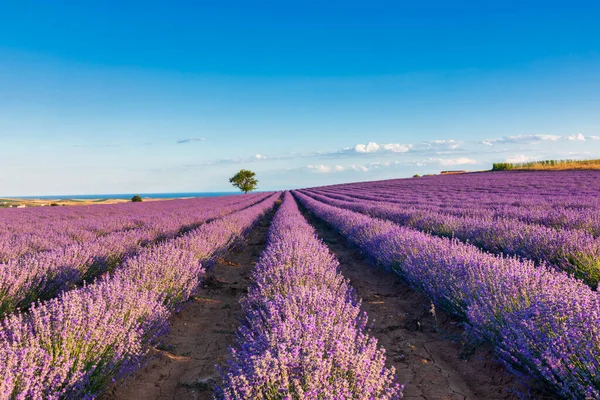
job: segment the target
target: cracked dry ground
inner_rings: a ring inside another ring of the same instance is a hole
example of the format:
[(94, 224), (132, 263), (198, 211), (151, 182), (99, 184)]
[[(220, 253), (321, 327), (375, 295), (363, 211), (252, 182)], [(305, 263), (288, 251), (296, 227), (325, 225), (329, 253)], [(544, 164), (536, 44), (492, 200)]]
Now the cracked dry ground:
[(206, 275), (201, 289), (181, 311), (173, 316), (171, 331), (164, 339), (165, 345), (153, 350), (154, 356), (145, 367), (124, 382), (119, 382), (104, 398), (112, 400), (120, 400), (213, 399), (213, 384), (219, 380), (219, 374), (215, 368), (215, 364), (224, 365), (228, 355), (228, 348), (235, 343), (235, 331), (242, 317), (239, 300), (247, 291), (250, 273), (266, 244), (266, 234), (274, 212), (272, 211), (263, 218), (258, 226), (253, 229), (246, 237), (245, 243), (228, 252)]
[(517, 399), (508, 389), (515, 386), (514, 378), (508, 374), (502, 366), (497, 363), (489, 349), (480, 349), (465, 360), (461, 356), (462, 350), (460, 341), (463, 331), (453, 319), (438, 310), (434, 315), (431, 302), (423, 295), (412, 290), (397, 275), (372, 265), (362, 256), (358, 249), (350, 244), (328, 225), (304, 210), (304, 215), (316, 229), (319, 236), (339, 260), (341, 273), (349, 279), (362, 301), (362, 310), (367, 312), (372, 334), (386, 350), (387, 364), (395, 367), (400, 383), (405, 383), (404, 400)]

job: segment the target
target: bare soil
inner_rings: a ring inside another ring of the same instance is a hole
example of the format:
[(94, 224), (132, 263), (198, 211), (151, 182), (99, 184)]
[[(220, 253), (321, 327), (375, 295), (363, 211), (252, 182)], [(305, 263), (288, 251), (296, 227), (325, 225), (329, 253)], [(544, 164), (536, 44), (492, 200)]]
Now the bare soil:
[(305, 216), (316, 229), (318, 234), (340, 262), (340, 271), (350, 282), (363, 302), (362, 309), (367, 312), (371, 326), (371, 333), (386, 350), (388, 365), (395, 367), (400, 382), (405, 384), (404, 398), (410, 400), (517, 399), (509, 389), (516, 387), (516, 381), (495, 359), (490, 349), (484, 348), (477, 349), (467, 356), (462, 342), (463, 330), (457, 321), (435, 308), (425, 295), (414, 291), (395, 274), (373, 265), (366, 260), (357, 248), (348, 243), (343, 237), (324, 222), (306, 212)]
[(243, 315), (239, 303), (240, 298), (247, 293), (250, 273), (266, 244), (266, 234), (274, 212), (270, 212), (246, 237), (245, 243), (228, 252), (205, 276), (202, 288), (182, 310), (173, 316), (171, 332), (165, 337), (163, 345), (152, 350), (153, 358), (136, 375), (116, 384), (104, 398), (114, 400), (213, 399), (213, 385), (221, 379), (215, 367), (216, 364), (224, 365), (228, 355), (228, 348), (234, 344), (236, 330)]

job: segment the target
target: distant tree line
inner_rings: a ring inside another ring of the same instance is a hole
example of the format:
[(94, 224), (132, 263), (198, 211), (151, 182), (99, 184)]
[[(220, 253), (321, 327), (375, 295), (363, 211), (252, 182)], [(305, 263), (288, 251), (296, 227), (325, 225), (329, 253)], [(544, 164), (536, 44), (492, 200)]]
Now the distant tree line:
[(600, 169), (600, 159), (584, 160), (572, 160), (568, 159), (566, 160), (549, 160), (518, 163), (494, 163), (493, 166), (492, 171), (523, 170), (559, 170), (582, 169)]

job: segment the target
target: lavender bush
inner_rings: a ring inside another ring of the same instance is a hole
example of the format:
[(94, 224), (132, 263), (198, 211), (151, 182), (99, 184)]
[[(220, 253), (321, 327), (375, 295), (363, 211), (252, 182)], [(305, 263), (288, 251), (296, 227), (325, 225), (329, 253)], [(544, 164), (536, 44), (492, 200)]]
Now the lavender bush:
[(377, 345), (377, 341), (366, 333), (367, 316), (360, 312), (360, 305), (348, 283), (337, 271), (338, 263), (316, 236), (314, 231), (301, 215), (289, 191), (274, 219), (268, 234), (268, 243), (253, 273), (253, 284), (242, 304), (246, 317), (237, 334), (237, 346), (231, 350), (231, 360), (222, 372), (223, 382), (217, 393), (217, 398), (230, 399), (264, 398), (268, 399), (397, 399), (402, 397), (401, 386), (396, 383), (393, 368), (386, 368), (384, 350)]

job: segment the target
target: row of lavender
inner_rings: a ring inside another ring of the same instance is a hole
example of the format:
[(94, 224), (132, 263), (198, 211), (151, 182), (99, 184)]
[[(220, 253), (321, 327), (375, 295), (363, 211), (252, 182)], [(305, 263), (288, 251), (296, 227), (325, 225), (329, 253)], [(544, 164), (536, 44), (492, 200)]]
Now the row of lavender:
[(452, 199), (469, 201), (473, 199), (481, 200), (491, 205), (521, 205), (525, 207), (535, 206), (559, 207), (598, 208), (600, 201), (596, 196), (600, 189), (600, 180), (597, 171), (552, 171), (548, 172), (536, 171), (534, 172), (507, 172), (477, 173), (423, 177), (423, 179), (396, 179), (384, 181), (376, 181), (326, 186), (333, 189), (343, 189), (351, 186), (355, 189), (360, 189), (392, 192), (396, 195), (407, 197), (414, 193), (423, 198), (443, 202)]
[[(590, 204), (568, 203), (560, 203), (544, 204), (544, 195), (535, 193), (527, 195), (528, 201), (524, 202), (522, 198), (513, 200), (508, 204), (498, 203), (496, 197), (476, 191), (465, 197), (444, 190), (442, 197), (433, 182), (428, 192), (408, 191), (402, 188), (384, 190), (358, 187), (352, 184), (334, 189), (320, 188), (321, 194), (346, 195), (365, 200), (371, 200), (389, 203), (400, 206), (414, 212), (424, 211), (441, 213), (459, 217), (477, 217), (491, 220), (500, 218), (518, 220), (526, 223), (543, 225), (554, 229), (576, 229), (583, 230), (596, 237), (600, 236), (600, 215), (598, 211), (600, 204), (596, 202)], [(437, 197), (433, 199), (427, 199), (431, 192), (435, 192)], [(506, 201), (506, 195), (502, 199)]]
[(28, 307), (34, 301), (48, 299), (83, 282), (110, 270), (145, 247), (158, 241), (163, 241), (174, 237), (186, 230), (210, 220), (247, 207), (265, 198), (269, 194), (260, 194), (240, 197), (223, 198), (205, 203), (192, 201), (193, 208), (184, 203), (181, 210), (163, 213), (152, 213), (154, 219), (152, 226), (117, 232), (96, 238), (89, 242), (73, 244), (47, 251), (27, 255), (0, 265), (0, 315)]
[[(592, 171), (576, 171), (560, 172), (556, 172), (494, 173), (476, 173), (470, 174), (426, 177), (422, 179), (401, 179), (385, 181), (357, 183), (346, 185), (338, 185), (321, 188), (344, 191), (348, 194), (360, 192), (366, 195), (376, 192), (378, 197), (405, 205), (425, 206), (429, 207), (436, 206), (447, 212), (467, 212), (471, 208), (497, 210), (504, 217), (525, 218), (526, 221), (539, 223), (550, 226), (590, 229), (599, 225), (595, 212), (600, 208), (600, 200), (597, 195), (600, 190), (600, 180), (597, 173)], [(419, 204), (413, 202), (414, 197), (419, 198)]]
[(145, 250), (131, 258), (112, 274), (88, 286), (67, 292), (48, 302), (34, 305), (28, 314), (14, 314), (0, 322), (0, 399), (70, 399), (93, 398), (115, 379), (139, 367), (150, 345), (167, 330), (169, 313), (197, 289), (206, 263), (223, 252), (235, 241), (243, 235), (273, 206), (280, 194), (276, 193), (255, 205), (200, 226), (182, 236)]
[(231, 350), (232, 358), (222, 373), (224, 382), (217, 392), (217, 398), (232, 399), (301, 399), (397, 399), (402, 397), (401, 386), (395, 382), (394, 369), (385, 367), (384, 349), (377, 347), (377, 341), (366, 333), (367, 316), (360, 312), (360, 304), (349, 284), (338, 272), (338, 262), (316, 235), (313, 229), (301, 215), (293, 198), (288, 192), (269, 229), (267, 246), (252, 274), (253, 281), (248, 294), (242, 301), (245, 318), (237, 334), (237, 346)]
[[(584, 229), (597, 236), (600, 232), (600, 219), (597, 212), (600, 208), (600, 199), (597, 195), (600, 190), (600, 178), (595, 171), (554, 171), (552, 172), (513, 172), (479, 173), (426, 177), (418, 179), (405, 179), (337, 185), (319, 188), (325, 190), (333, 190), (353, 195), (361, 192), (364, 196), (375, 192), (378, 198), (408, 206), (438, 207), (440, 211), (468, 215), (470, 210), (476, 208), (480, 217), (482, 211), (491, 216), (495, 215), (504, 218), (513, 218), (557, 228)], [(419, 199), (418, 203), (413, 202), (415, 198)]]
[(473, 337), (488, 341), (493, 344), (500, 358), (516, 371), (538, 378), (550, 385), (561, 396), (572, 399), (585, 399), (600, 398), (600, 298), (587, 286), (564, 273), (536, 266), (531, 262), (491, 255), (459, 241), (431, 236), (393, 223), (322, 203), (299, 192), (294, 192), (298, 199), (310, 210), (338, 230), (377, 263), (398, 273), (414, 287), (424, 292), (438, 305), (465, 320)]
[(223, 198), (208, 198), (185, 200), (177, 200), (109, 205), (99, 205), (76, 207), (61, 207), (0, 210), (0, 264), (27, 254), (55, 249), (56, 247), (89, 242), (97, 238), (113, 233), (118, 233), (138, 228), (153, 230), (160, 229), (154, 224), (158, 217), (170, 217), (161, 219), (161, 227), (165, 226), (165, 221), (174, 220), (171, 230), (186, 224), (194, 224), (193, 213), (196, 207), (220, 207), (225, 202), (233, 204), (245, 199), (232, 196)]
[[(324, 195), (320, 194), (325, 192), (318, 190), (303, 191), (314, 198), (329, 204), (385, 219), (423, 231), (445, 237), (454, 237), (472, 244), (492, 253), (512, 255), (530, 259), (539, 264), (545, 263), (565, 271), (584, 281), (593, 288), (597, 288), (600, 277), (600, 240), (583, 230), (562, 229), (558, 230), (535, 224), (528, 224), (512, 219), (490, 219), (483, 217), (460, 217), (439, 213), (434, 210), (414, 208), (406, 208), (396, 204), (358, 199), (353, 196), (341, 195), (328, 193)], [(414, 202), (419, 202), (419, 198), (414, 198)]]

